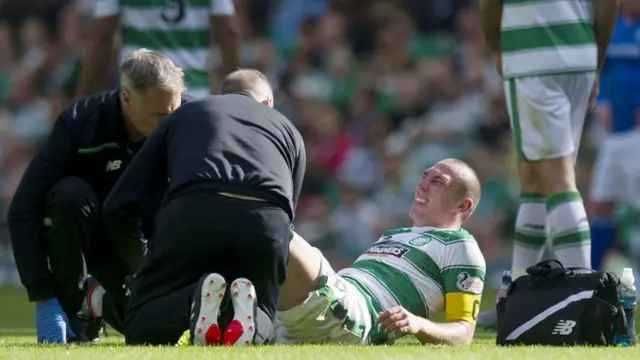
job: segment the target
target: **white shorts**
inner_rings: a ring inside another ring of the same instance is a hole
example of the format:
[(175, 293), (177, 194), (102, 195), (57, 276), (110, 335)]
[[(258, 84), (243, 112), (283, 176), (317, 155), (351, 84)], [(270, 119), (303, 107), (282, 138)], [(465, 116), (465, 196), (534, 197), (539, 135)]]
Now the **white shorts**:
[(595, 73), (591, 72), (526, 77), (510, 79), (504, 82), (506, 100), (515, 142), (515, 146), (519, 159), (525, 161), (534, 161), (558, 158), (568, 155), (572, 155), (575, 161), (579, 147), (584, 123), (589, 104), (589, 98), (595, 79)]
[(338, 275), (331, 267), (327, 260), (320, 254), (322, 260), (320, 282), (317, 290), (312, 293), (304, 302), (288, 310), (277, 313), (277, 318), (275, 323), (277, 343), (286, 344), (334, 343), (343, 344), (367, 344), (368, 336), (373, 324), (371, 313), (369, 312), (366, 299), (353, 285)]
[(640, 152), (640, 131), (632, 131), (627, 133), (615, 134), (610, 134), (604, 139), (599, 148), (593, 172), (593, 176), (590, 191), (590, 196), (593, 201), (598, 202), (620, 201), (640, 210), (640, 162), (634, 159)]

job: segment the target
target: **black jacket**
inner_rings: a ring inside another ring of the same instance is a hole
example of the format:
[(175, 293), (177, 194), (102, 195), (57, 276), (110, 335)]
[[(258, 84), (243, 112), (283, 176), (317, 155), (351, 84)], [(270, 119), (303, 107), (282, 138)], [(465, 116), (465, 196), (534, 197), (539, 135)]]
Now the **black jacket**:
[[(60, 114), (47, 141), (32, 160), (23, 176), (11, 203), (8, 214), (8, 223), (14, 255), (21, 281), (27, 290), (30, 301), (44, 300), (54, 296), (52, 277), (49, 269), (43, 238), (44, 201), (48, 191), (61, 179), (71, 176), (81, 178), (90, 184), (100, 202), (104, 200), (143, 142), (134, 143), (130, 142), (121, 110), (118, 90), (96, 94), (74, 103)], [(146, 232), (151, 232), (153, 228), (153, 206), (156, 210), (162, 199), (155, 199), (150, 204), (145, 227)]]
[(210, 189), (258, 197), (282, 208), (293, 220), (306, 168), (306, 156), (303, 139), (293, 124), (279, 112), (256, 101), (247, 94), (227, 94), (192, 101), (170, 114), (149, 138), (109, 195), (103, 207), (104, 217), (114, 239), (131, 243), (140, 238), (139, 227), (142, 205), (151, 198), (157, 198), (160, 187), (170, 177), (170, 184), (164, 199), (165, 203), (194, 184), (205, 185)]

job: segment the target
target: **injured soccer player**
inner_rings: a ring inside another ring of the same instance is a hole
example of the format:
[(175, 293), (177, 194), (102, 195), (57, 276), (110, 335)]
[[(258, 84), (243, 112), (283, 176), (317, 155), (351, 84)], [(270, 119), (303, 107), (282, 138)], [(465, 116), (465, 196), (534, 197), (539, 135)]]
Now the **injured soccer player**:
[[(279, 298), (276, 326), (276, 342), (284, 344), (334, 343), (345, 344), (391, 344), (403, 335), (414, 335), (421, 343), (468, 344), (472, 342), (483, 289), (486, 267), (484, 258), (474, 237), (462, 228), (464, 221), (470, 217), (480, 200), (481, 190), (477, 175), (469, 165), (459, 159), (446, 159), (425, 170), (417, 184), (414, 201), (409, 212), (413, 227), (388, 230), (348, 268), (335, 272), (319, 250), (313, 247), (296, 233), (290, 244), (290, 257), (286, 279)], [(444, 310), (445, 322), (430, 321), (430, 316)]]

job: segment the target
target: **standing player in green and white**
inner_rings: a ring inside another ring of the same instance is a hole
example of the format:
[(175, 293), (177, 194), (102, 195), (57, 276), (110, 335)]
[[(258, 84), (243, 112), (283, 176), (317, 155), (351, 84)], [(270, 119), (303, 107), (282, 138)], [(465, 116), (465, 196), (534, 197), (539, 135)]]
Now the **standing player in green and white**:
[(618, 0), (480, 0), (480, 11), (483, 29), (497, 69), (503, 77), (507, 102), (519, 163), (521, 190), (521, 202), (515, 225), (515, 240), (512, 273), (514, 279), (527, 273), (526, 268), (540, 261), (549, 234), (556, 257), (566, 266), (591, 268), (589, 224), (581, 195), (577, 189), (574, 168), (586, 114), (590, 106), (594, 106), (598, 87), (598, 80), (614, 25), (618, 6)]
[(95, 19), (86, 47), (78, 86), (77, 97), (83, 97), (107, 87), (107, 80), (110, 64), (111, 47), (119, 25), (121, 38), (120, 61), (129, 53), (140, 48), (147, 48), (164, 53), (179, 67), (184, 70), (187, 92), (194, 97), (201, 97), (210, 94), (217, 82), (209, 59), (213, 45), (217, 43), (220, 47), (223, 76), (237, 69), (240, 59), (240, 43), (233, 0), (96, 0)]
[[(423, 343), (468, 344), (472, 341), (483, 288), (486, 267), (484, 258), (473, 236), (460, 227), (472, 213), (480, 200), (481, 188), (475, 172), (465, 163), (456, 159), (446, 159), (426, 170), (416, 188), (414, 202), (409, 212), (414, 227), (389, 230), (350, 266), (336, 273), (318, 249), (312, 247), (303, 239), (295, 234), (290, 246), (290, 258), (286, 279), (281, 292), (277, 317), (276, 342), (288, 344), (317, 343), (368, 344), (391, 343), (399, 337), (410, 334)], [(429, 320), (432, 315), (443, 310), (446, 316), (445, 322), (440, 323)]]

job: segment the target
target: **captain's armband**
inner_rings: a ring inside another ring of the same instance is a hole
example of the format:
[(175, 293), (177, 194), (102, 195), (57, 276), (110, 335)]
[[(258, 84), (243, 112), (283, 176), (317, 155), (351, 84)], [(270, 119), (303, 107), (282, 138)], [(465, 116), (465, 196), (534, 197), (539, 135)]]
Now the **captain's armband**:
[(465, 321), (475, 326), (480, 309), (481, 295), (458, 292), (446, 293), (445, 312), (446, 320), (447, 322), (454, 321)]

